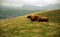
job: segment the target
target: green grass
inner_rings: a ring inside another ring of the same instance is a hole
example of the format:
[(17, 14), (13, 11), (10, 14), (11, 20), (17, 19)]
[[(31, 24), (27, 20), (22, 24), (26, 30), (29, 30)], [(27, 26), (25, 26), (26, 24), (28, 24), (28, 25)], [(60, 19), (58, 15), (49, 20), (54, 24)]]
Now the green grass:
[(40, 13), (41, 12), (33, 13), (33, 15), (37, 15), (46, 16), (49, 18), (49, 22), (48, 23), (42, 22), (32, 22), (28, 19), (27, 18), (26, 19), (27, 15), (26, 16), (22, 16), (10, 19), (2, 21), (0, 21), (0, 37), (60, 37), (60, 10), (52, 10), (48, 11), (43, 11)]

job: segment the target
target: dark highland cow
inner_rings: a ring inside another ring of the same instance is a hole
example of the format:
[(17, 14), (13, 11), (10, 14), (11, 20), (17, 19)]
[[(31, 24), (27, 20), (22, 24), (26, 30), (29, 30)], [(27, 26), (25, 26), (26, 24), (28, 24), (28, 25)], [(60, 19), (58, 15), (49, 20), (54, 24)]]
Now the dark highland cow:
[(48, 18), (46, 17), (41, 17), (40, 21), (43, 22), (48, 22)]
[(36, 15), (30, 15), (26, 17), (28, 18), (32, 21), (43, 22), (48, 22), (48, 18), (47, 17), (43, 17)]

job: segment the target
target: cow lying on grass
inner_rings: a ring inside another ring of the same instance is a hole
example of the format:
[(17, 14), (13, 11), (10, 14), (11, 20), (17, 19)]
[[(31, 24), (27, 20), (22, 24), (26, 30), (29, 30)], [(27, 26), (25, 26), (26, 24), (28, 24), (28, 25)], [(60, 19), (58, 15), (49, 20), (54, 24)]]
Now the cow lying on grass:
[(46, 17), (44, 17), (36, 15), (30, 15), (26, 17), (32, 21), (43, 22), (48, 22), (48, 18)]

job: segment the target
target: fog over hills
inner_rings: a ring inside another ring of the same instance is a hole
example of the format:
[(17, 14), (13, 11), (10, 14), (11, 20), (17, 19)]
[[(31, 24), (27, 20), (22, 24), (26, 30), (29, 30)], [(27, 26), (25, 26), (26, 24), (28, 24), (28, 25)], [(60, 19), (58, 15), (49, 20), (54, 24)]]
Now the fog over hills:
[(42, 7), (30, 5), (24, 5), (20, 7), (16, 7), (8, 6), (0, 6), (3, 10), (5, 8), (10, 9), (14, 9), (19, 10), (17, 9), (21, 10), (19, 9), (23, 10), (21, 9), (28, 10), (40, 10), (51, 9), (60, 9), (60, 4), (53, 4), (49, 5)]

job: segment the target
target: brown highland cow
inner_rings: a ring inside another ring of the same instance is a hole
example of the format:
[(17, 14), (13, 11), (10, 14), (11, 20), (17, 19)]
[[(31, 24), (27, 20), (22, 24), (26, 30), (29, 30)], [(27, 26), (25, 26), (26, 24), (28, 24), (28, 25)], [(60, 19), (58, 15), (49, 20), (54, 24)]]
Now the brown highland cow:
[(32, 21), (43, 22), (48, 22), (48, 18), (46, 17), (44, 17), (36, 15), (30, 15), (26, 17), (28, 18)]

